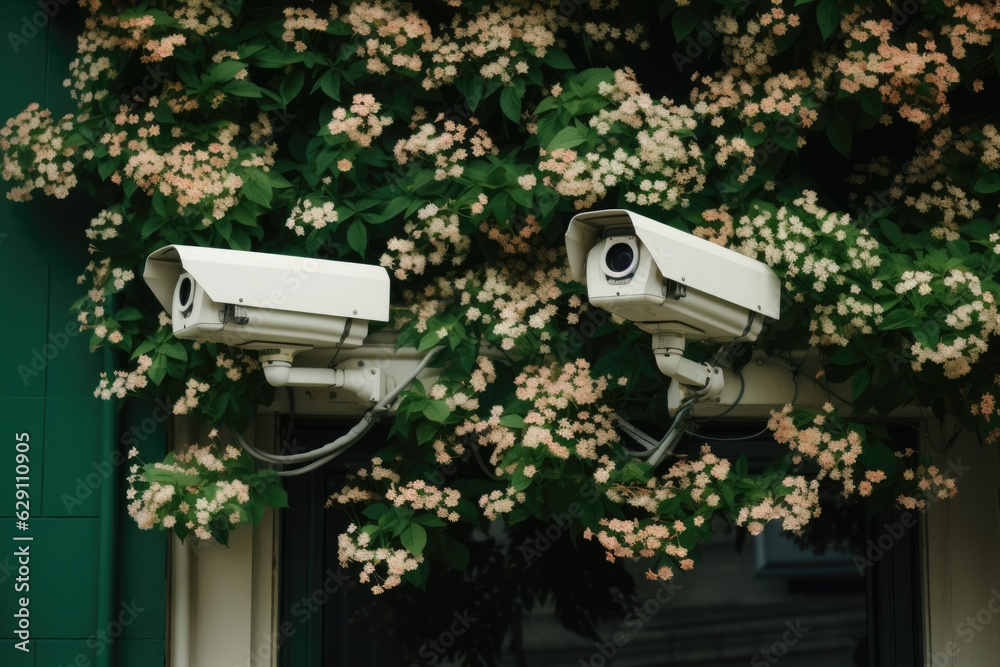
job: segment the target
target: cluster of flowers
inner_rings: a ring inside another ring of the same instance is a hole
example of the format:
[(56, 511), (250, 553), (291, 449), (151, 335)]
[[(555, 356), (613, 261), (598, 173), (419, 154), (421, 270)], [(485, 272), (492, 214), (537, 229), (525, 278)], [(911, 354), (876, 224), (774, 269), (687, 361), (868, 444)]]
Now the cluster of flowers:
[(466, 260), (471, 244), (470, 238), (461, 228), (458, 214), (439, 207), (435, 204), (429, 203), (417, 211), (417, 221), (407, 221), (404, 226), (407, 238), (391, 238), (387, 243), (387, 252), (380, 257), (380, 264), (389, 269), (398, 280), (406, 280), (411, 277), (424, 274), (428, 263), (432, 266), (442, 266), (447, 258), (452, 266), (459, 266)]
[[(429, 23), (409, 7), (394, 0), (376, 0), (351, 4), (341, 19), (356, 36), (355, 55), (366, 60), (367, 71), (383, 75), (396, 71), (408, 75), (423, 74), (422, 86), (429, 90), (454, 82), (461, 72), (475, 72), (480, 79), (496, 79), (507, 85), (528, 72), (533, 62), (545, 57), (550, 48), (560, 43), (559, 32), (585, 38), (610, 51), (623, 40), (645, 49), (648, 45), (642, 38), (645, 29), (639, 25), (626, 29), (603, 22), (590, 21), (582, 23), (570, 21), (570, 13), (557, 6), (523, 1), (487, 4), (471, 13), (455, 12), (449, 24), (441, 25), (436, 36)], [(589, 2), (591, 9), (599, 9), (600, 2)], [(617, 3), (611, 1), (606, 9), (614, 9)], [(461, 3), (451, 2), (454, 7), (461, 8)]]
[[(312, 8), (300, 8), (286, 7), (283, 11), (284, 16), (282, 40), (293, 45), (296, 52), (304, 52), (308, 49), (307, 44), (296, 36), (296, 30), (310, 30), (320, 32), (326, 32), (330, 21), (320, 18)], [(336, 18), (337, 8), (333, 4), (330, 9), (332, 19)]]
[(243, 180), (232, 169), (240, 153), (232, 143), (239, 129), (235, 124), (218, 131), (217, 140), (204, 147), (189, 141), (173, 144), (167, 152), (162, 152), (142, 138), (132, 139), (126, 146), (130, 154), (124, 168), (125, 176), (130, 177), (149, 197), (157, 193), (176, 201), (180, 213), (191, 206), (204, 208), (207, 222), (221, 219), (230, 208), (236, 205)]
[[(354, 472), (347, 475), (347, 484), (328, 498), (324, 506), (328, 508), (338, 505), (349, 505), (359, 501), (368, 501), (383, 498), (383, 493), (377, 492), (370, 488), (362, 488), (359, 484), (364, 483), (372, 487), (371, 482), (378, 482), (388, 479), (390, 484), (398, 484), (401, 478), (396, 472), (386, 465), (380, 457), (373, 457), (369, 468), (359, 468)], [(357, 484), (355, 480), (361, 480)]]
[(447, 37), (442, 36), (429, 44), (431, 66), (425, 71), (424, 87), (429, 89), (450, 83), (456, 78), (460, 68), (465, 71), (476, 71), (484, 79), (497, 79), (509, 85), (515, 77), (525, 74), (529, 69), (528, 58), (544, 58), (548, 48), (556, 43), (555, 30), (567, 23), (553, 7), (515, 2), (496, 6), (486, 5), (475, 15), (467, 18), (455, 15), (447, 31)]
[[(589, 527), (584, 530), (583, 537), (588, 540), (596, 540), (605, 549), (606, 557), (609, 562), (615, 562), (618, 558), (637, 559), (664, 555), (676, 561), (682, 570), (694, 569), (694, 561), (688, 557), (688, 549), (680, 545), (677, 539), (686, 528), (685, 522), (678, 520), (669, 526), (656, 520), (622, 519), (605, 519), (600, 520), (601, 529), (595, 534)], [(646, 574), (647, 579), (668, 580), (674, 577), (674, 569), (668, 565), (663, 565), (655, 571), (649, 570)]]
[(220, 3), (215, 0), (181, 0), (173, 4), (172, 16), (182, 28), (199, 36), (204, 36), (217, 33), (221, 29), (232, 28), (233, 19), (231, 14), (226, 8), (225, 3)]
[(85, 233), (88, 239), (95, 240), (108, 240), (117, 237), (123, 221), (123, 217), (120, 212), (108, 209), (104, 209), (96, 217), (92, 219)]
[(420, 53), (434, 49), (431, 27), (424, 19), (395, 0), (375, 0), (352, 3), (341, 18), (362, 41), (356, 48), (355, 53), (358, 57), (366, 59), (367, 71), (383, 75), (390, 73), (393, 69), (409, 73), (420, 72), (424, 66)]
[[(827, 304), (817, 299), (810, 325), (811, 345), (846, 345), (851, 336), (857, 333), (871, 333), (882, 320), (883, 305), (861, 298), (865, 292), (877, 292), (883, 285), (872, 277), (881, 263), (882, 245), (866, 230), (853, 226), (847, 213), (839, 215), (819, 207), (815, 192), (805, 191), (788, 206), (783, 206), (775, 211), (769, 207), (755, 206), (752, 215), (744, 215), (736, 223), (731, 247), (747, 256), (765, 262), (785, 275), (785, 286), (799, 302), (804, 299), (803, 293), (830, 294)], [(847, 263), (837, 263), (831, 257), (843, 257)]]
[(114, 398), (122, 399), (131, 394), (146, 387), (148, 383), (148, 377), (146, 373), (152, 364), (152, 359), (147, 355), (140, 355), (137, 360), (136, 370), (131, 371), (115, 370), (113, 379), (108, 377), (104, 371), (100, 372), (100, 381), (94, 392), (94, 396), (103, 400), (110, 400)]
[(772, 411), (768, 424), (776, 442), (789, 446), (792, 463), (797, 466), (808, 460), (820, 466), (814, 480), (819, 481), (828, 478), (840, 484), (842, 496), (848, 497), (856, 492), (862, 496), (869, 496), (873, 489), (872, 484), (886, 480), (885, 471), (867, 471), (862, 475), (857, 474), (856, 470), (863, 447), (862, 436), (857, 431), (845, 429), (836, 416), (834, 406), (827, 402), (808, 426), (800, 427), (792, 415), (793, 407), (787, 404), (779, 411)]
[[(851, 194), (852, 201), (861, 200), (869, 212), (891, 204), (916, 213), (918, 218), (931, 222), (930, 233), (933, 238), (948, 241), (958, 240), (962, 233), (962, 224), (972, 220), (981, 208), (981, 203), (951, 178), (956, 161), (980, 163), (992, 171), (1000, 167), (1000, 137), (994, 127), (988, 124), (981, 127), (944, 128), (931, 135), (916, 148), (913, 155), (892, 178), (887, 188), (881, 192), (879, 202), (870, 193), (860, 197), (858, 193)], [(869, 193), (875, 190), (873, 179), (890, 176), (890, 169), (886, 161), (878, 159), (859, 168), (848, 180), (864, 192)]]
[(979, 277), (970, 272), (953, 268), (946, 276), (938, 277), (927, 271), (907, 271), (902, 274), (902, 281), (896, 285), (896, 291), (901, 294), (915, 289), (921, 295), (934, 295), (935, 304), (943, 307), (937, 321), (948, 328), (934, 347), (930, 348), (915, 340), (910, 350), (914, 358), (911, 363), (913, 370), (920, 372), (927, 361), (940, 365), (946, 378), (955, 379), (968, 374), (974, 365), (988, 349), (989, 339), (1000, 332), (1000, 312), (997, 308), (994, 291), (984, 288)]
[(429, 511), (439, 518), (451, 522), (457, 522), (460, 517), (456, 509), (461, 498), (460, 494), (457, 490), (446, 487), (440, 489), (421, 480), (416, 480), (400, 485), (392, 484), (385, 493), (385, 499), (392, 503), (394, 507), (409, 508), (415, 511)]
[(338, 535), (338, 558), (341, 567), (349, 567), (351, 563), (357, 563), (362, 565), (359, 577), (360, 583), (367, 583), (374, 578), (374, 582), (371, 588), (372, 594), (379, 594), (400, 584), (405, 573), (417, 569), (424, 560), (423, 556), (414, 556), (406, 549), (372, 545), (372, 536), (375, 531), (374, 526), (367, 526), (360, 530), (353, 523), (348, 526), (347, 531)]
[(308, 228), (312, 230), (319, 230), (337, 222), (339, 218), (333, 202), (329, 201), (314, 203), (309, 197), (298, 201), (290, 213), (285, 225), (289, 229), (293, 230), (297, 236), (303, 236)]
[[(900, 493), (895, 499), (898, 506), (912, 510), (922, 510), (932, 503), (953, 498), (957, 493), (957, 484), (956, 479), (945, 475), (937, 466), (919, 464), (915, 466), (903, 469), (902, 474), (904, 481), (913, 487), (909, 493)], [(908, 448), (901, 452), (896, 452), (896, 457), (902, 459), (913, 459), (917, 456), (913, 449)]]
[[(213, 539), (212, 530), (218, 522), (227, 528), (248, 520), (247, 506), (251, 501), (251, 485), (234, 476), (233, 467), (253, 465), (246, 460), (247, 454), (230, 444), (223, 448), (214, 429), (208, 436), (213, 442), (205, 446), (191, 445), (159, 462), (142, 466), (134, 462), (129, 469), (127, 496), (128, 500), (127, 511), (143, 531), (159, 526), (164, 529), (172, 529), (183, 537), (190, 533), (200, 540)], [(129, 453), (129, 459), (137, 457), (138, 453), (134, 448)]]
[[(554, 337), (558, 335), (554, 320), (560, 312), (558, 302), (563, 294), (562, 285), (568, 283), (571, 277), (562, 254), (553, 249), (539, 248), (524, 258), (514, 257), (501, 264), (480, 266), (456, 276), (452, 275), (436, 278), (419, 292), (408, 290), (403, 293), (404, 308), (397, 311), (397, 326), (403, 326), (412, 319), (417, 332), (427, 331), (430, 320), (456, 302), (464, 309), (464, 320), (471, 330), (481, 331), (483, 336), (508, 351), (519, 347), (549, 355)], [(582, 309), (582, 304), (576, 299), (577, 309)]]
[(32, 199), (32, 191), (38, 189), (47, 195), (59, 198), (65, 198), (78, 181), (73, 171), (77, 149), (66, 142), (74, 127), (74, 115), (66, 115), (56, 121), (49, 110), (40, 110), (38, 103), (31, 103), (26, 109), (6, 122), (0, 130), (0, 149), (3, 153), (3, 167), (0, 173), (5, 181), (20, 182), (8, 191), (7, 198), (14, 201), (28, 201)]
[(373, 140), (381, 135), (385, 127), (389, 126), (393, 121), (392, 116), (378, 116), (382, 106), (371, 94), (355, 94), (350, 108), (338, 107), (333, 111), (331, 121), (326, 125), (331, 136), (345, 135), (347, 139), (362, 148), (370, 146)]
[(564, 197), (572, 198), (577, 209), (588, 208), (607, 196), (609, 189), (626, 184), (626, 201), (644, 206), (656, 206), (667, 209), (686, 205), (686, 195), (700, 191), (705, 185), (705, 162), (694, 135), (697, 124), (696, 115), (690, 108), (673, 104), (670, 100), (655, 101), (642, 90), (632, 71), (628, 68), (614, 72), (614, 83), (602, 82), (598, 93), (611, 104), (590, 118), (589, 123), (598, 137), (586, 150), (559, 148), (548, 153), (543, 150), (539, 170), (546, 174), (542, 182)]
[(426, 160), (435, 166), (435, 180), (458, 179), (464, 172), (464, 164), (469, 156), (482, 157), (488, 154), (497, 154), (499, 149), (484, 129), (478, 126), (477, 118), (470, 118), (467, 125), (446, 118), (444, 114), (439, 114), (433, 123), (429, 122), (420, 124), (412, 135), (397, 142), (392, 151), (398, 164), (405, 165), (412, 160), (421, 159)]
[(92, 303), (99, 304), (104, 302), (107, 295), (122, 291), (128, 282), (134, 279), (135, 275), (132, 270), (111, 266), (111, 258), (105, 258), (97, 262), (90, 261), (85, 268), (84, 273), (77, 277), (77, 283), (81, 284), (85, 282), (89, 273), (91, 277), (92, 286), (88, 293), (88, 298)]
[(227, 357), (225, 352), (220, 352), (216, 357), (216, 366), (223, 371), (226, 378), (233, 382), (239, 381), (245, 374), (254, 372), (260, 369), (260, 363), (257, 357), (251, 354), (239, 353), (236, 358)]
[[(609, 385), (608, 377), (592, 377), (588, 361), (581, 359), (574, 362), (548, 367), (528, 366), (514, 381), (517, 399), (529, 405), (522, 424), (508, 421), (503, 406), (494, 406), (486, 419), (474, 414), (454, 429), (457, 438), (473, 437), (479, 446), (491, 450), (489, 460), (498, 476), (509, 478), (517, 473), (530, 480), (544, 468), (561, 468), (561, 461), (571, 458), (594, 462), (600, 461), (602, 453), (619, 441), (611, 408), (601, 401)], [(510, 488), (505, 495), (498, 492), (483, 495), (479, 502), (487, 516), (494, 516), (512, 509), (520, 489)]]
[[(819, 500), (819, 482), (817, 477), (809, 480), (800, 475), (790, 475), (781, 480), (779, 493), (767, 496), (751, 504), (741, 507), (736, 518), (736, 525), (745, 525), (750, 535), (758, 535), (762, 533), (766, 524), (773, 520), (780, 521), (784, 530), (795, 532), (801, 531), (811, 519), (819, 516), (821, 512)], [(861, 484), (871, 484), (866, 481)]]
[(529, 214), (521, 220), (512, 220), (507, 224), (511, 228), (509, 232), (502, 230), (498, 223), (485, 221), (480, 224), (479, 231), (484, 234), (490, 240), (498, 245), (501, 255), (526, 255), (531, 253), (534, 247), (532, 239), (542, 231), (541, 226), (535, 216)]
[[(610, 483), (605, 490), (605, 494), (611, 501), (640, 509), (654, 516), (658, 514), (662, 503), (680, 496), (689, 497), (694, 504), (711, 509), (720, 506), (719, 485), (729, 478), (731, 467), (730, 462), (714, 454), (708, 445), (704, 445), (696, 459), (680, 458), (661, 476), (652, 478), (644, 485)], [(704, 523), (704, 517), (694, 517), (692, 525), (699, 527)]]
[[(461, 497), (459, 491), (446, 487), (440, 488), (420, 480), (402, 483), (399, 475), (385, 464), (381, 458), (374, 457), (369, 468), (360, 468), (348, 477), (348, 483), (339, 491), (331, 495), (326, 502), (327, 507), (340, 506), (349, 507), (357, 503), (369, 504), (383, 498), (397, 511), (405, 511), (409, 514), (430, 515), (441, 521), (454, 522), (459, 520), (458, 507)], [(372, 591), (377, 594), (401, 584), (403, 574), (417, 568), (423, 561), (422, 555), (414, 555), (405, 549), (391, 546), (394, 534), (374, 524), (363, 525), (360, 529), (353, 522), (338, 538), (338, 556), (342, 567), (347, 567), (351, 562), (362, 564), (359, 580), (364, 584), (374, 579)]]
[(864, 89), (877, 90), (884, 104), (897, 109), (898, 116), (927, 130), (932, 122), (944, 116), (950, 109), (947, 99), (947, 90), (959, 81), (959, 74), (946, 52), (938, 49), (933, 36), (926, 34), (924, 48), (917, 48), (917, 44), (912, 42), (901, 46), (891, 43), (895, 33), (893, 21), (887, 18), (877, 19), (867, 13), (873, 9), (863, 6), (857, 6), (841, 18), (840, 30), (850, 38), (850, 47), (844, 58), (837, 63), (840, 89), (848, 93), (855, 93)]
[[(597, 480), (603, 485), (605, 496), (614, 503), (638, 509), (648, 514), (648, 518), (625, 520), (604, 518), (599, 520), (599, 530), (587, 529), (584, 534), (585, 539), (596, 539), (605, 549), (608, 560), (613, 562), (619, 558), (637, 559), (658, 556), (663, 561), (674, 563), (684, 570), (693, 568), (693, 561), (687, 558), (688, 550), (680, 542), (685, 531), (702, 532), (709, 530), (708, 521), (713, 513), (721, 508), (721, 487), (730, 476), (731, 466), (728, 460), (718, 458), (706, 444), (696, 459), (680, 458), (663, 475), (649, 479), (645, 484), (619, 482), (615, 477)], [(669, 565), (647, 573), (648, 578), (669, 579), (675, 573)], [(693, 542), (697, 539), (689, 534), (683, 538)], [(614, 468), (605, 460), (605, 469)]]
[[(978, 401), (970, 403), (970, 413), (975, 417), (979, 417), (989, 430), (986, 435), (985, 440), (989, 445), (1000, 441), (1000, 427), (991, 426), (992, 419), (997, 413), (995, 396), (993, 392), (983, 392)], [(1000, 375), (994, 376), (994, 385), (1000, 385)]]

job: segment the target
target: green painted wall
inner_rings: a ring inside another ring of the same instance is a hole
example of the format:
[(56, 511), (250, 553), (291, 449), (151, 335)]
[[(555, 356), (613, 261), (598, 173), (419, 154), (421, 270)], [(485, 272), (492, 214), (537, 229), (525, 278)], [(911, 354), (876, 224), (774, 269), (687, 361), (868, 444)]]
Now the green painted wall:
[[(105, 357), (87, 352), (87, 335), (80, 334), (67, 310), (81, 292), (76, 280), (89, 258), (83, 230), (96, 207), (80, 196), (63, 201), (37, 200), (26, 205), (0, 199), (0, 269), (5, 303), (0, 350), (0, 666), (54, 667), (108, 664), (152, 666), (164, 664), (166, 540), (162, 533), (140, 532), (123, 511), (124, 452), (137, 445), (146, 460), (163, 457), (167, 413), (158, 407), (134, 401), (113, 407), (115, 413), (105, 416), (106, 405), (92, 396)], [(73, 110), (62, 85), (82, 18), (74, 0), (2, 0), (0, 10), (0, 122), (34, 101), (60, 114)], [(17, 433), (29, 434), (28, 530), (17, 529), (15, 476)], [(112, 553), (101, 553), (101, 493), (112, 484), (116, 512)], [(29, 653), (16, 649), (19, 597), (29, 597)], [(29, 580), (19, 576), (17, 548), (29, 546)], [(107, 557), (116, 565), (107, 584), (100, 583), (100, 562)]]

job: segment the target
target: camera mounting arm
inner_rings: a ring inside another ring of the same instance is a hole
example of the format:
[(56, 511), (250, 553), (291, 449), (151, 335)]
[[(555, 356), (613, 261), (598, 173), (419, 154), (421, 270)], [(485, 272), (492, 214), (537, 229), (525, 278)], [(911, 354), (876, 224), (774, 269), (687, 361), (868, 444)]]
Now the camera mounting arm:
[(653, 334), (653, 349), (658, 369), (665, 375), (681, 385), (686, 390), (697, 394), (701, 400), (712, 401), (719, 398), (725, 388), (727, 371), (707, 363), (699, 363), (683, 357), (685, 338), (683, 334), (667, 332)]
[(275, 387), (295, 386), (304, 387), (342, 388), (356, 395), (363, 400), (378, 402), (391, 387), (383, 387), (383, 376), (380, 368), (373, 364), (369, 366), (363, 361), (358, 361), (358, 368), (348, 369), (292, 367), (292, 361), (295, 351), (280, 349), (261, 350), (260, 359), (265, 376), (269, 384)]

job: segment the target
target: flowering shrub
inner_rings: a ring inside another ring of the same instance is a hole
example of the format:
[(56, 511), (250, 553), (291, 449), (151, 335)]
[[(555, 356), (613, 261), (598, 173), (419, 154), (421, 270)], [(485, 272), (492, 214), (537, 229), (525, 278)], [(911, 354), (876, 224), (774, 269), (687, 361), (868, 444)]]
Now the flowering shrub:
[[(1000, 439), (995, 403), (1000, 367), (990, 349), (998, 332), (1000, 136), (980, 96), (994, 94), (1000, 8), (984, 3), (927, 2), (912, 16), (893, 4), (797, 0), (709, 0), (702, 2), (403, 2), (384, 0), (321, 3), (185, 0), (171, 3), (86, 1), (87, 17), (66, 84), (78, 110), (58, 120), (34, 104), (0, 128), (4, 178), (14, 201), (86, 188), (100, 208), (85, 233), (94, 258), (83, 270), (77, 316), (93, 347), (111, 346), (130, 361), (96, 387), (103, 400), (134, 393), (169, 397), (174, 412), (242, 426), (269, 395), (255, 359), (215, 344), (178, 341), (135, 277), (147, 253), (165, 243), (187, 243), (382, 264), (394, 277), (393, 323), (402, 346), (442, 347), (440, 380), (404, 393), (386, 450), (329, 502), (349, 513), (353, 524), (340, 538), (340, 559), (377, 593), (403, 583), (424, 584), (431, 567), (467, 568), (472, 530), (565, 514), (577, 497), (588, 499), (569, 531), (601, 546), (609, 559), (645, 559), (650, 577), (665, 579), (692, 567), (716, 513), (755, 535), (771, 520), (799, 532), (820, 512), (821, 489), (861, 502), (887, 497), (911, 509), (955, 493), (954, 481), (893, 441), (873, 419), (914, 401), (970, 425), (989, 443)], [(587, 304), (567, 268), (561, 239), (569, 217), (580, 209), (625, 206), (767, 263), (782, 278), (787, 301), (758, 344), (770, 352), (816, 347), (824, 365), (817, 382), (851, 380), (850, 409), (805, 412), (777, 405), (769, 425), (781, 453), (763, 474), (688, 445), (660, 471), (631, 456), (615, 427), (615, 416), (667, 425), (651, 407), (665, 384), (653, 365), (647, 335)], [(130, 512), (141, 525), (224, 539), (229, 527), (258, 517), (262, 504), (281, 505), (273, 472), (256, 471), (246, 455), (210, 445), (132, 471)]]
[[(183, 540), (189, 535), (201, 540), (214, 539), (226, 545), (230, 530), (241, 523), (255, 523), (261, 519), (266, 506), (287, 507), (287, 496), (276, 473), (270, 470), (256, 470), (252, 457), (245, 451), (230, 444), (223, 447), (215, 429), (209, 435), (210, 445), (191, 445), (178, 452), (168, 454), (164, 461), (144, 464), (132, 463), (127, 480), (128, 513), (144, 531), (156, 527), (172, 530)], [(138, 452), (133, 448), (129, 453), (129, 459), (137, 460)]]

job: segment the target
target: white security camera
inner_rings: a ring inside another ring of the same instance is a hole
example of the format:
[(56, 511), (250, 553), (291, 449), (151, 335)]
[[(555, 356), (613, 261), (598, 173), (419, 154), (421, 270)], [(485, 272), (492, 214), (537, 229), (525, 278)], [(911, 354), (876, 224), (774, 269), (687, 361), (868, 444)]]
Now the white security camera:
[(218, 342), (259, 352), (266, 379), (274, 386), (344, 387), (373, 404), (387, 393), (386, 380), (378, 369), (292, 368), (293, 357), (301, 351), (319, 348), (347, 349), (361, 347), (367, 335), (369, 321), (389, 321), (390, 280), (384, 267), (336, 261), (172, 244), (153, 252), (146, 260), (144, 279), (172, 319), (173, 332), (178, 338)]
[(179, 338), (219, 342), (252, 350), (282, 349), (292, 352), (316, 347), (349, 348), (360, 346), (367, 335), (369, 321), (389, 321), (389, 277), (384, 267), (253, 252), (179, 245), (169, 245), (153, 252), (146, 260), (144, 279), (172, 319), (174, 334)]
[(572, 218), (566, 233), (566, 246), (573, 278), (586, 284), (590, 302), (630, 321), (653, 335), (653, 350), (659, 370), (675, 382), (674, 394), (690, 398), (689, 407), (696, 401), (717, 403), (739, 401), (745, 392), (742, 380), (731, 371), (683, 358), (686, 340), (725, 343), (756, 340), (766, 317), (777, 319), (780, 313), (780, 279), (767, 265), (738, 253), (627, 210), (606, 210), (581, 213)]
[(605, 210), (578, 214), (571, 220), (566, 235), (567, 253), (574, 278), (586, 284), (590, 302), (635, 323), (639, 328), (654, 334), (672, 334), (691, 340), (726, 343), (755, 340), (761, 330), (764, 317), (778, 318), (780, 310), (780, 280), (766, 264), (627, 210)]

